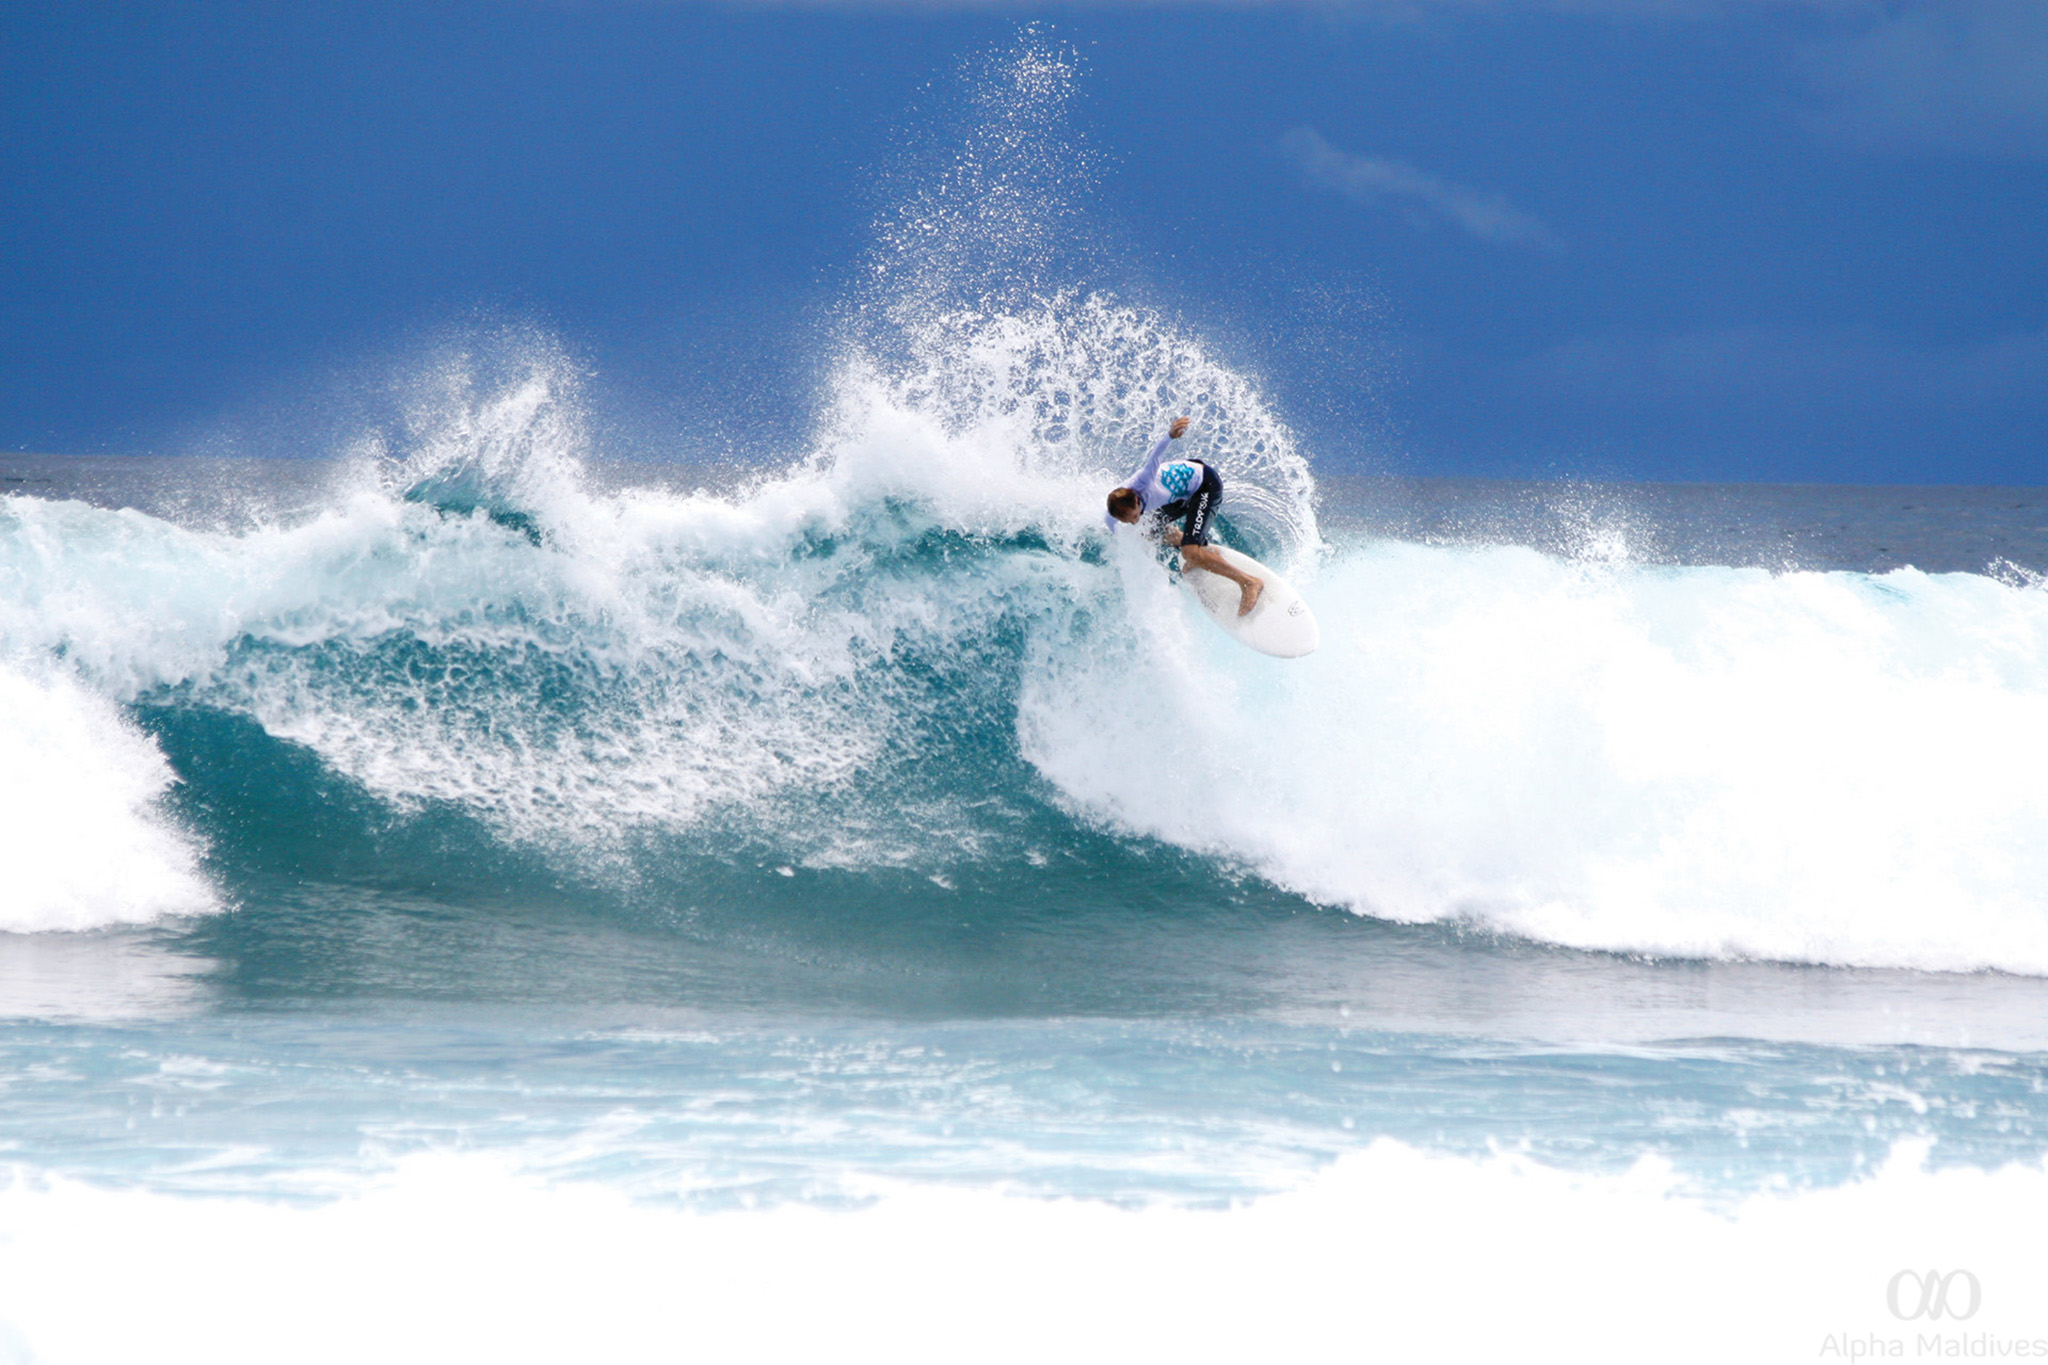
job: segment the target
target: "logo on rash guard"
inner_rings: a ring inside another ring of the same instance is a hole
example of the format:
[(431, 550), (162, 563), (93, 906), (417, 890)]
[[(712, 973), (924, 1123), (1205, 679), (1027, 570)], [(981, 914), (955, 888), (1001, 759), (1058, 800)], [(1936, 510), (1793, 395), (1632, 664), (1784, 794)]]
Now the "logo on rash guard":
[(1184, 497), (1194, 478), (1193, 466), (1179, 461), (1166, 467), (1160, 474), (1160, 481), (1175, 500)]

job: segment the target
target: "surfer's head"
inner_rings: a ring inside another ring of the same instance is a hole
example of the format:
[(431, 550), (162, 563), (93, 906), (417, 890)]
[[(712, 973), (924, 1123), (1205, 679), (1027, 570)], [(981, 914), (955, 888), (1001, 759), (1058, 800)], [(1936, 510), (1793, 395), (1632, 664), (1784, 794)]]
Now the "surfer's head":
[(1136, 492), (1127, 487), (1118, 487), (1108, 495), (1107, 504), (1109, 515), (1120, 522), (1134, 524), (1139, 521), (1142, 511), (1142, 504)]

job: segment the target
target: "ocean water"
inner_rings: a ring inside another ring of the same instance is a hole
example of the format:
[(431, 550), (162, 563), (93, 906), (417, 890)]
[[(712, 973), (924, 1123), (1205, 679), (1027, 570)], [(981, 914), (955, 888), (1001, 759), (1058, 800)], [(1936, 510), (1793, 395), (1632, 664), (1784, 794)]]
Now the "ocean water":
[[(1207, 1242), (1215, 1254), (1154, 1290), (1185, 1294), (1272, 1235), (1303, 1277), (1426, 1239), (1440, 1219), (1593, 1257), (1644, 1242), (1673, 1257), (1723, 1237), (1741, 1245), (1680, 1286), (1786, 1252), (1752, 1224), (1795, 1217), (1832, 1258), (1877, 1257), (1842, 1293), (1842, 1331), (1886, 1329), (1885, 1277), (1925, 1259), (1972, 1199), (2013, 1240), (1964, 1248), (2012, 1318), (2025, 1256), (2012, 1210), (2042, 1208), (2048, 1093), (2048, 496), (2036, 490), (1566, 486), (1316, 478), (1277, 420), (1233, 473), (1230, 533), (1295, 574), (1325, 624), (1325, 647), (1301, 662), (1251, 656), (1205, 623), (1151, 552), (1100, 535), (1095, 502), (1173, 384), (1091, 439), (1051, 440), (1006, 397), (933, 421), (924, 394), (857, 371), (817, 452), (756, 471), (606, 465), (589, 454), (560, 380), (542, 365), (504, 390), (464, 385), (410, 447), (321, 462), (6, 458), (1, 506), (0, 1156), (14, 1171), (0, 1223), (0, 1310), (16, 1359), (98, 1359), (187, 1347), (80, 1307), (77, 1284), (147, 1282), (215, 1358), (260, 1358), (272, 1336), (221, 1334), (222, 1282), (183, 1282), (181, 1246), (233, 1281), (266, 1275), (261, 1245), (328, 1260), (321, 1285), (435, 1323), (369, 1249), (453, 1235), (472, 1298), (507, 1295), (555, 1254), (544, 1244), (484, 1275), (513, 1234), (478, 1232), (511, 1205), (607, 1249), (693, 1257), (694, 1310), (723, 1356), (801, 1349), (760, 1297), (865, 1282), (823, 1254), (917, 1263), (935, 1238), (979, 1246), (1014, 1284), (1123, 1241), (1150, 1275)], [(1478, 1350), (1463, 1312), (1409, 1285), (1396, 1338), (1418, 1359)], [(577, 1314), (422, 1349), (538, 1356), (592, 1340)], [(1175, 1348), (1225, 1357), (1270, 1340), (1265, 1298), (1238, 1296), (1241, 1312)], [(676, 1340), (613, 1303), (606, 1356), (657, 1359)], [(1836, 1323), (1686, 1349), (1808, 1358)], [(367, 1326), (299, 1349), (338, 1360), (395, 1349)], [(1722, 1316), (1727, 1333), (1829, 1305), (1812, 1295)], [(793, 1240), (808, 1272), (741, 1278), (735, 1267)], [(1583, 1218), (1649, 1219), (1584, 1243), (1527, 1201)], [(1073, 1345), (1028, 1332), (973, 1353), (1031, 1358)], [(269, 1313), (322, 1311), (298, 1281), (268, 1290)], [(1344, 1329), (1319, 1298), (1287, 1330)], [(837, 1310), (880, 1331), (883, 1291)], [(583, 1291), (621, 1295), (637, 1260)], [(1880, 1251), (1847, 1232), (1880, 1217)]]
[[(879, 230), (872, 296), (848, 315), (805, 437), (712, 464), (618, 459), (558, 349), (502, 338), (438, 355), (404, 383), (402, 413), (312, 458), (0, 458), (0, 1361), (1258, 1358), (1732, 1360), (2047, 1354), (2048, 1119), (2048, 491), (1435, 482), (1332, 471), (1265, 394), (1184, 325), (1105, 290), (1048, 286), (1044, 232), (1073, 197), (1032, 177), (1057, 155), (1064, 69), (1029, 48), (990, 75), (1004, 96), (934, 188), (912, 189)], [(1322, 621), (1324, 647), (1298, 662), (1253, 656), (1208, 625), (1148, 547), (1102, 534), (1100, 500), (1170, 414), (1227, 477), (1224, 535), (1292, 576)]]

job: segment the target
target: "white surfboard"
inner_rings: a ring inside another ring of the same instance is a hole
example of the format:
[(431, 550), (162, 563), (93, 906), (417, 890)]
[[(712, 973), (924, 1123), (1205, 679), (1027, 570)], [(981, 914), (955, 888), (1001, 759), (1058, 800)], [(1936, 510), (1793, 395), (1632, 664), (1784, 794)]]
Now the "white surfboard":
[(1293, 658), (1311, 654), (1320, 644), (1319, 626), (1307, 605), (1284, 577), (1251, 557), (1226, 547), (1214, 546), (1230, 565), (1261, 580), (1265, 588), (1250, 614), (1238, 615), (1241, 593), (1237, 583), (1207, 571), (1184, 567), (1183, 582), (1209, 617), (1228, 634), (1251, 649), (1274, 657)]

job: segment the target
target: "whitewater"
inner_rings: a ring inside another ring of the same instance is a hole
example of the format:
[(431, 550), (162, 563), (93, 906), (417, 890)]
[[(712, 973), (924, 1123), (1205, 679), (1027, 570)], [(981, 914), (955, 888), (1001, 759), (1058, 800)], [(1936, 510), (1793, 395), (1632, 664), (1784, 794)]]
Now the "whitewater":
[[(2037, 1230), (2048, 1204), (2048, 510), (2039, 490), (1692, 487), (1401, 479), (1337, 461), (1232, 348), (1169, 307), (1092, 283), (1055, 232), (1085, 207), (1085, 153), (1063, 129), (1072, 62), (1032, 41), (971, 71), (968, 127), (934, 173), (896, 187), (849, 303), (829, 326), (803, 432), (705, 458), (622, 449), (573, 343), (530, 328), (465, 331), (380, 379), (396, 410), (296, 457), (0, 458), (0, 1362), (786, 1359), (799, 1352), (900, 1359), (1215, 1358), (1338, 1352), (1391, 1359), (1751, 1360), (2048, 1354)], [(1286, 662), (1246, 652), (1204, 619), (1156, 548), (1103, 531), (1102, 497), (1179, 414), (1227, 482), (1221, 534), (1297, 582), (1324, 627), (1320, 651)], [(1897, 1286), (1968, 1273), (1980, 1291), (1968, 1317), (1907, 1320)]]

